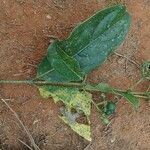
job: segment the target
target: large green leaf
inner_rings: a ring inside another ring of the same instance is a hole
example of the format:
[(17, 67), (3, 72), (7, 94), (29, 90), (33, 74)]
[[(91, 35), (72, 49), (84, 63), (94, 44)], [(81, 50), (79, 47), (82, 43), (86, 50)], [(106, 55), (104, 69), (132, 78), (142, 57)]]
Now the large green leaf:
[(88, 19), (75, 28), (71, 34), (68, 39), (61, 41), (56, 41), (48, 47), (48, 58), (49, 62), (52, 62), (54, 53), (58, 53), (59, 49), (66, 52), (69, 55), (75, 58), (79, 63), (82, 71), (86, 73), (88, 73), (96, 67), (104, 62), (111, 53), (121, 44), (125, 37), (129, 29), (130, 21), (130, 17), (125, 7), (121, 5), (117, 5), (106, 9), (97, 13), (93, 16)]
[[(76, 81), (81, 80), (84, 75), (88, 73), (96, 67), (102, 64), (107, 58), (123, 41), (129, 29), (130, 23), (130, 17), (125, 7), (121, 5), (117, 5), (98, 12), (82, 23), (74, 29), (69, 37), (65, 40), (59, 41), (55, 41), (49, 46), (48, 50), (48, 54), (44, 60), (45, 64), (41, 63), (38, 68), (38, 77), (45, 80), (52, 81)], [(45, 70), (43, 65), (46, 65)], [(41, 74), (44, 73), (44, 75)]]

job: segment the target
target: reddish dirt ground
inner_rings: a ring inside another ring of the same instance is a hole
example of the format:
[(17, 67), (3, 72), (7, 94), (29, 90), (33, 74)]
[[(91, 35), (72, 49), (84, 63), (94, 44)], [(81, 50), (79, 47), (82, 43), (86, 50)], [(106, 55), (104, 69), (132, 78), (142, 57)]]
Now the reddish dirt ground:
[[(58, 115), (59, 111), (59, 107), (51, 99), (47, 100), (42, 99), (38, 91), (35, 87), (26, 85), (2, 85), (0, 88), (0, 98), (7, 99), (7, 103), (12, 107), (29, 130), (41, 150), (127, 150), (150, 150), (150, 110), (147, 102), (143, 101), (141, 102), (141, 106), (138, 112), (135, 112), (127, 102), (123, 100), (118, 103), (117, 112), (112, 121), (111, 125), (107, 128), (102, 125), (94, 108), (92, 110), (91, 120), (92, 124), (92, 135), (93, 141), (90, 143), (77, 135), (59, 119)], [(98, 10), (120, 1), (110, 0), (1, 0), (0, 5), (0, 79), (29, 79), (35, 76), (37, 65), (46, 53), (46, 50), (51, 41), (51, 37), (54, 36), (60, 39), (66, 38), (74, 26)], [(150, 55), (149, 51), (150, 43), (150, 0), (119, 0), (126, 5), (133, 19), (131, 29), (124, 43), (117, 51), (119, 53), (124, 55), (140, 64), (146, 60), (150, 60)], [(102, 81), (107, 82), (116, 87), (126, 89), (137, 81), (140, 77), (140, 71), (136, 66), (125, 59), (114, 54), (108, 60), (102, 67), (95, 70), (89, 75), (88, 79), (90, 82), (97, 83)], [(10, 110), (0, 101), (0, 150), (25, 150), (28, 149), (17, 140), (19, 139), (30, 145), (30, 142), (26, 134)], [(144, 83), (142, 86), (138, 87), (139, 90), (146, 90), (148, 83)]]

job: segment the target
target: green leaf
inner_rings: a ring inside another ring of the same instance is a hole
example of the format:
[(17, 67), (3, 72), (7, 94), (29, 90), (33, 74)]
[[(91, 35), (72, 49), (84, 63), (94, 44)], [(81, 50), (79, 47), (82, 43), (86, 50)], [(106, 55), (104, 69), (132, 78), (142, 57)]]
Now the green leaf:
[(129, 91), (125, 92), (120, 92), (118, 91), (119, 94), (125, 98), (126, 98), (127, 101), (131, 103), (134, 108), (134, 109), (138, 109), (140, 105), (140, 100), (136, 97)]
[(142, 73), (142, 77), (147, 79), (150, 80), (150, 61), (148, 62), (144, 62), (142, 65), (141, 71)]
[(44, 87), (39, 87), (39, 89), (40, 93), (43, 98), (47, 98), (51, 96), (54, 100), (55, 102), (62, 101), (67, 107), (68, 108), (73, 108), (84, 113), (87, 116), (89, 116), (91, 111), (91, 101), (92, 95), (89, 93), (85, 91), (80, 92), (77, 88), (67, 88), (63, 87), (47, 86), (42, 86)]
[(88, 73), (96, 67), (104, 62), (111, 53), (121, 44), (125, 37), (129, 29), (130, 23), (130, 17), (124, 6), (120, 5), (116, 5), (116, 6), (111, 7), (96, 13), (96, 14), (91, 17), (82, 23), (74, 29), (70, 36), (66, 40), (60, 41), (56, 41), (48, 47), (48, 60), (51, 64), (54, 58), (54, 54), (60, 55), (59, 54), (59, 50), (63, 51), (68, 55), (75, 58), (79, 63), (82, 71), (86, 74)]
[(133, 95), (130, 91), (125, 92), (121, 92), (120, 90), (113, 88), (107, 84), (103, 83), (99, 83), (101, 84), (93, 85), (87, 85), (86, 84), (85, 89), (90, 91), (94, 90), (92, 91), (98, 91), (106, 93), (111, 93), (118, 94), (122, 96), (128, 100), (133, 106), (135, 109), (138, 109), (140, 104), (140, 102), (138, 98)]
[(100, 118), (103, 124), (107, 125), (110, 124), (110, 121), (107, 115), (103, 114), (102, 115)]
[(89, 84), (85, 86), (85, 89), (88, 90), (93, 91), (91, 90), (95, 91), (99, 91), (105, 93), (112, 93), (113, 92), (113, 88), (107, 84), (105, 83), (101, 83), (97, 84), (93, 85), (95, 84), (91, 85), (89, 85)]
[(70, 122), (67, 117), (63, 116), (64, 117), (60, 117), (63, 121), (71, 127), (71, 129), (84, 138), (89, 141), (93, 140), (91, 138), (91, 132), (90, 125), (87, 125), (75, 122), (74, 123), (70, 123)]

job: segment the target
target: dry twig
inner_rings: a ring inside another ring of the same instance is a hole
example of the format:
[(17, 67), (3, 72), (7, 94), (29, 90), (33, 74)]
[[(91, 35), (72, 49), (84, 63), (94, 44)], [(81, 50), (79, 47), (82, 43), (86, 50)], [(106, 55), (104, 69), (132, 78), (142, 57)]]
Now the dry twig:
[(31, 147), (21, 140), (19, 138), (18, 141), (22, 143), (24, 145), (31, 150), (33, 150)]
[(1, 99), (1, 100), (10, 110), (14, 115), (24, 130), (28, 136), (30, 140), (31, 144), (35, 150), (40, 150), (40, 149), (36, 144), (32, 136), (29, 131), (25, 126), (21, 120), (20, 119), (18, 115), (9, 105), (4, 99)]
[(135, 65), (136, 65), (136, 66), (139, 70), (140, 66), (137, 62), (136, 62), (130, 59), (126, 56), (123, 55), (116, 52), (114, 52), (114, 54), (120, 57), (122, 57), (129, 61), (131, 63)]

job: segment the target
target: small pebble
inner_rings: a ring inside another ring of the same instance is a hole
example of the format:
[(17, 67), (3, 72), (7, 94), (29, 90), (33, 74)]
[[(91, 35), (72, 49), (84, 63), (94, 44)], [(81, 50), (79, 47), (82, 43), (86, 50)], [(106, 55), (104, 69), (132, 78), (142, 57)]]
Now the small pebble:
[(49, 15), (46, 16), (47, 19), (51, 19), (52, 17)]
[(110, 138), (110, 142), (113, 143), (114, 143), (116, 139), (115, 138), (114, 136), (111, 140)]

